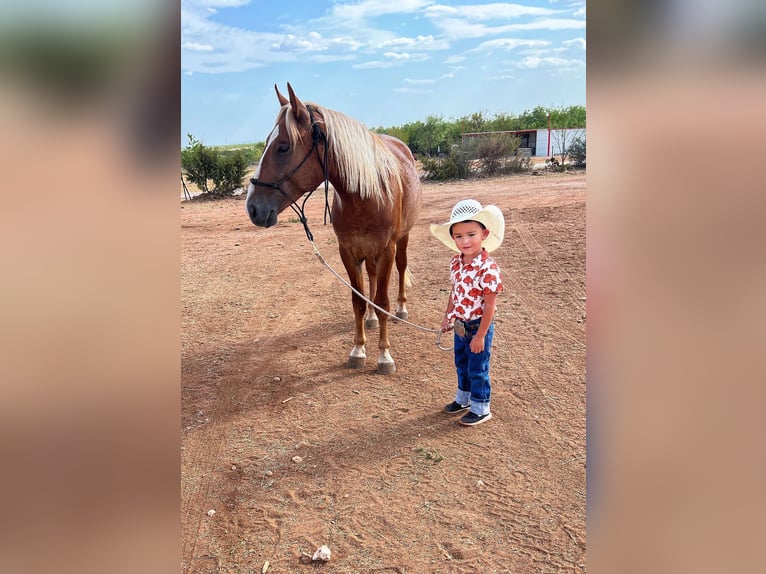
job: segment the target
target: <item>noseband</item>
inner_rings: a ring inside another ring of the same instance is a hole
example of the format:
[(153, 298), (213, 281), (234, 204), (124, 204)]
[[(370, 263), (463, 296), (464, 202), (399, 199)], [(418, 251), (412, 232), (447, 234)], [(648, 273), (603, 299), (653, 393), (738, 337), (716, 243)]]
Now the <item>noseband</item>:
[[(254, 177), (249, 180), (255, 186), (260, 186), (277, 190), (290, 200), (290, 206), (298, 217), (303, 226), (309, 240), (313, 242), (313, 236), (308, 227), (304, 210), (306, 202), (314, 190), (310, 190), (300, 206), (281, 188), (281, 184), (288, 180), (291, 177), (303, 166), (313, 152), (316, 151), (317, 157), (323, 170), (325, 193), (325, 225), (327, 222), (327, 216), (329, 212), (328, 186), (329, 182), (328, 177), (328, 148), (326, 134), (322, 132), (314, 118), (314, 111), (312, 106), (307, 104), (306, 107), (309, 113), (311, 122), (310, 127), (312, 131), (312, 146), (299, 164), (278, 181), (273, 183), (259, 181)], [(324, 144), (324, 158), (320, 157), (318, 145), (321, 140)]]

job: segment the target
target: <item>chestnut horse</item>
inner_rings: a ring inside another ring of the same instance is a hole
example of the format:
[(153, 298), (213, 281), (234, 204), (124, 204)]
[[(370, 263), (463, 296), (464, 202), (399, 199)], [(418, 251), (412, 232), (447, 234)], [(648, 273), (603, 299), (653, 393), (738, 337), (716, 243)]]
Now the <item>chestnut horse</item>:
[[(363, 263), (369, 278), (369, 298), (380, 308), (389, 310), (389, 282), (394, 262), (399, 276), (396, 317), (406, 319), (407, 250), (410, 231), (416, 221), (421, 203), (420, 182), (412, 153), (404, 143), (396, 138), (371, 132), (359, 122), (339, 112), (299, 100), (288, 82), (288, 99), (274, 87), (281, 107), (254, 176), (248, 186), (246, 210), (255, 226), (270, 227), (276, 223), (278, 214), (289, 206), (298, 213), (311, 240), (302, 207), (297, 209), (297, 200), (316, 189), (320, 184), (330, 182), (334, 189), (331, 211), (331, 221), (338, 240), (339, 253), (352, 287), (363, 294)], [(365, 364), (365, 328), (380, 324), (377, 372), (385, 375), (395, 372), (395, 363), (390, 353), (387, 314), (366, 304), (363, 298), (352, 292), (352, 301), (355, 317), (354, 345), (347, 362), (349, 367), (358, 368)]]

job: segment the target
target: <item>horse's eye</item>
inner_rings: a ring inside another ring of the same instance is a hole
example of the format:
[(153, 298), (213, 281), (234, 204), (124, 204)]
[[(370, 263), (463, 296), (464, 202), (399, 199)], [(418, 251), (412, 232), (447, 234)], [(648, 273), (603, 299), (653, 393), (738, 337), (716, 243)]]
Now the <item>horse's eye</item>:
[(289, 152), (290, 148), (290, 146), (285, 144), (280, 144), (277, 149), (278, 153), (283, 154), (285, 154)]

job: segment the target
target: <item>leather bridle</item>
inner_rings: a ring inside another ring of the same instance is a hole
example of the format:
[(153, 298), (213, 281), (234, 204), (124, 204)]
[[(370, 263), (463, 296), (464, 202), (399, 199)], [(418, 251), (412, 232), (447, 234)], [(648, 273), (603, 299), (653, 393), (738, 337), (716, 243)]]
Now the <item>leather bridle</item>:
[[(277, 182), (261, 182), (254, 177), (249, 180), (255, 186), (259, 186), (277, 190), (290, 200), (290, 206), (298, 217), (303, 226), (309, 240), (313, 242), (313, 236), (308, 227), (304, 209), (306, 202), (314, 190), (310, 190), (300, 206), (281, 188), (281, 184), (298, 172), (315, 150), (323, 171), (325, 192), (325, 203), (324, 222), (327, 223), (327, 216), (329, 212), (329, 203), (328, 192), (329, 188), (328, 169), (328, 144), (326, 134), (322, 132), (314, 117), (314, 108), (310, 105), (306, 105), (311, 121), (310, 128), (312, 132), (312, 146), (296, 167), (291, 170)], [(324, 144), (324, 159), (320, 155), (318, 145), (321, 140)]]

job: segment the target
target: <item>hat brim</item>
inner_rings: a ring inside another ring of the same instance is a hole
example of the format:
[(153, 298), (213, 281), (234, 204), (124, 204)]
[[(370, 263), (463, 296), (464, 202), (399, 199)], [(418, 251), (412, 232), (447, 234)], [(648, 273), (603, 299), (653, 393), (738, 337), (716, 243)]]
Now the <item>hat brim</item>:
[(430, 224), (429, 228), (432, 234), (445, 245), (454, 251), (460, 252), (450, 234), (450, 227), (455, 224), (464, 221), (477, 221), (484, 225), (490, 232), (488, 237), (483, 242), (483, 247), (489, 252), (496, 250), (502, 243), (504, 236), (504, 229), (505, 225), (504, 218), (500, 209), (494, 205), (487, 205), (477, 213), (454, 220), (449, 221), (443, 224)]

